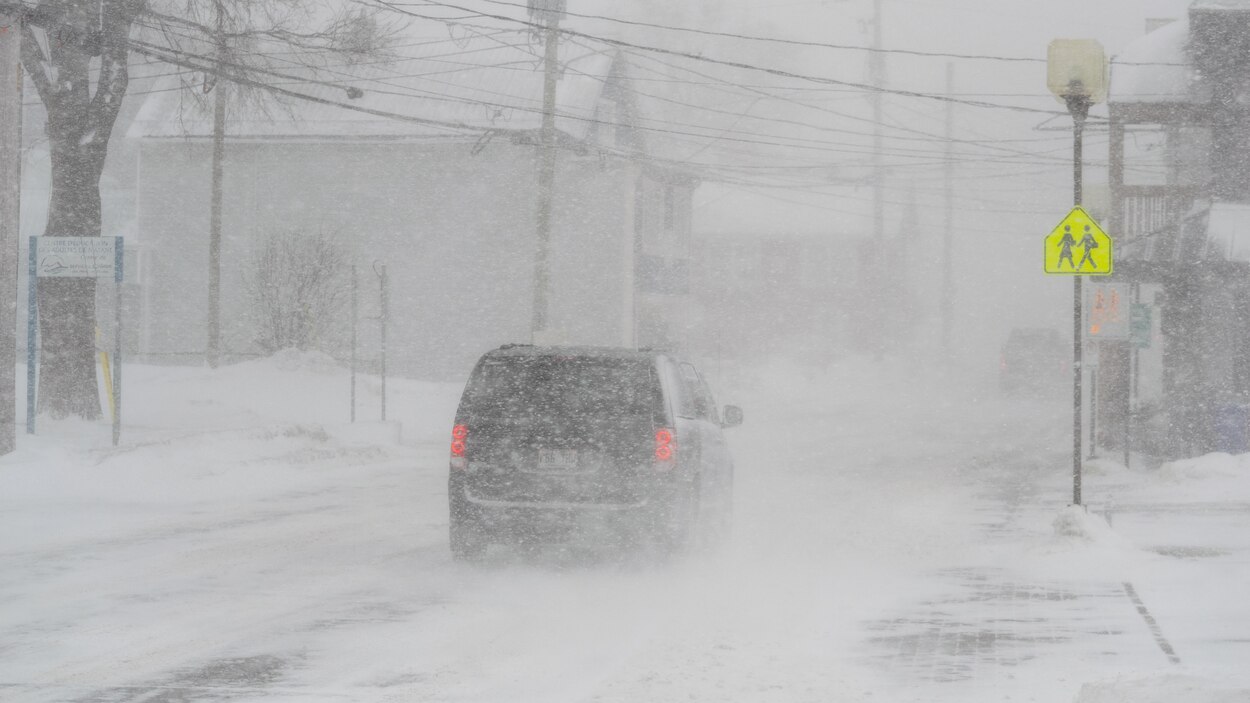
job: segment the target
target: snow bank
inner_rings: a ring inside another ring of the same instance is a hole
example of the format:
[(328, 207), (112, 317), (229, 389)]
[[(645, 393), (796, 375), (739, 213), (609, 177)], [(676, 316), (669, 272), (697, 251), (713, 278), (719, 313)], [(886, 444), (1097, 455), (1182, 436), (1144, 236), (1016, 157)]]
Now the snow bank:
[(1116, 461), (1105, 459), (1093, 459), (1082, 462), (1082, 471), (1084, 476), (1089, 477), (1099, 477), (1114, 478), (1126, 476), (1131, 473), (1122, 463)]
[(1178, 675), (1085, 684), (1081, 689), (1075, 703), (1177, 703), (1245, 703), (1250, 700), (1250, 688), (1233, 688), (1211, 681), (1193, 677)]
[(319, 351), (311, 350), (305, 351), (292, 348), (279, 351), (267, 359), (239, 364), (237, 368), (246, 369), (252, 366), (271, 367), (280, 371), (295, 372), (307, 372), (324, 375), (341, 372), (343, 367), (339, 362), (329, 355)]
[(1090, 513), (1082, 506), (1071, 505), (1063, 509), (1053, 521), (1054, 537), (1050, 544), (1064, 546), (1094, 546), (1118, 548), (1131, 546), (1125, 539), (1113, 531), (1109, 524), (1100, 516)]
[(1236, 456), (1223, 453), (1212, 453), (1200, 457), (1175, 461), (1162, 465), (1155, 475), (1158, 481), (1185, 482), (1215, 478), (1224, 478), (1250, 476), (1250, 454)]

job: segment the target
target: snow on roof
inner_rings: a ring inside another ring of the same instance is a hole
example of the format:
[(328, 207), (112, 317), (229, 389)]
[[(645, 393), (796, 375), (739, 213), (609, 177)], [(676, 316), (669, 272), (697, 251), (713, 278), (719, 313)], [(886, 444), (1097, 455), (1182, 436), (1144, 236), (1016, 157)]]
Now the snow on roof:
[(1189, 24), (1187, 20), (1178, 20), (1148, 34), (1132, 43), (1111, 61), (1110, 103), (1171, 103), (1188, 102), (1193, 99), (1191, 92), (1197, 79), (1186, 48), (1189, 36)]
[(1219, 11), (1228, 10), (1241, 10), (1250, 11), (1250, 0), (1194, 0), (1190, 7), (1191, 10), (1196, 10), (1200, 11), (1209, 10)]
[[(231, 115), (227, 123), (227, 137), (240, 138), (320, 139), (324, 138), (475, 137), (488, 130), (527, 131), (540, 129), (543, 106), (543, 47), (526, 32), (502, 32), (461, 37), (408, 38), (395, 50), (400, 56), (391, 62), (333, 66), (316, 69), (283, 68), (281, 74), (316, 77), (316, 83), (274, 78), (265, 82), (326, 101), (349, 105), (360, 110), (284, 97), (285, 108)], [(594, 123), (595, 111), (615, 59), (616, 51), (605, 45), (592, 47), (564, 45), (560, 51), (560, 72), (557, 89), (556, 129), (577, 139), (584, 139)], [(133, 139), (207, 137), (212, 132), (211, 99), (189, 99), (181, 90), (171, 89), (150, 94), (127, 134)], [(352, 100), (346, 97), (349, 85), (363, 90), (363, 96)], [(415, 119), (404, 121), (380, 113), (401, 115)]]

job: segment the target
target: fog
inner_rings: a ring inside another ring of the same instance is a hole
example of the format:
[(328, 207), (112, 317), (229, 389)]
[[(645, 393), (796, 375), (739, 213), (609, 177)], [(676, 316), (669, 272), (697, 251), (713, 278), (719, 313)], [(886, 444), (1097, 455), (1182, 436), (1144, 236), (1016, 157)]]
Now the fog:
[[(235, 34), (238, 62), (217, 85), (203, 47), (161, 27), (181, 53), (137, 56), (100, 185), (103, 236), (125, 236), (125, 284), (97, 284), (102, 419), (37, 415), (0, 471), (0, 699), (25, 702), (82, 701), (1250, 701), (1244, 584), (1250, 569), (1250, 400), (1241, 279), (1086, 279), (1086, 287), (1151, 307), (1144, 346), (1129, 337), (1089, 339), (1078, 445), (1073, 448), (1073, 277), (1043, 275), (1043, 241), (1073, 208), (1073, 117), (1046, 88), (1047, 46), (1055, 38), (1097, 39), (1112, 58), (1167, 20), (1184, 20), (1191, 0), (808, 0), (686, 2), (567, 0), (551, 109), (543, 103), (544, 36), (517, 1), (367, 2), (392, 34), (376, 54), (327, 58), (283, 32)], [(45, 110), (26, 80), (21, 223), (22, 240), (46, 233), (51, 177)], [(1130, 176), (1190, 187), (1178, 164), (1217, 159), (1213, 140), (1186, 142), (1175, 131), (1127, 139)], [(1093, 106), (1084, 134), (1084, 206), (1103, 223), (1114, 220), (1111, 132), (1106, 104)], [(210, 250), (216, 90), (226, 92), (219, 253)], [(1237, 198), (1207, 219), (1236, 245), (1243, 223)], [(160, 43), (159, 27), (140, 24), (134, 36)], [(208, 297), (220, 275), (220, 320)], [(16, 303), (24, 331), (27, 278)]]

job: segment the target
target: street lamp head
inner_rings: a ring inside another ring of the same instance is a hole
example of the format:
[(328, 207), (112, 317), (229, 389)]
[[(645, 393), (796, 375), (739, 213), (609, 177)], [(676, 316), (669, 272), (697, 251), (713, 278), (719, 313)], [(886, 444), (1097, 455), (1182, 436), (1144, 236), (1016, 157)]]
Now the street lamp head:
[(1078, 102), (1089, 105), (1105, 102), (1107, 95), (1107, 60), (1101, 44), (1095, 39), (1055, 39), (1050, 44), (1048, 50), (1047, 86), (1059, 101), (1069, 105)]

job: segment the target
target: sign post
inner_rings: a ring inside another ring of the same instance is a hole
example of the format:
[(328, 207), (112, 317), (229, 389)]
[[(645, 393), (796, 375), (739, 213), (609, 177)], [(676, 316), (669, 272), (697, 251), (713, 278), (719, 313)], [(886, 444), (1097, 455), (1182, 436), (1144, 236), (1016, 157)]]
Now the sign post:
[(35, 430), (36, 406), (37, 360), (36, 347), (38, 311), (37, 300), (38, 278), (74, 277), (79, 278), (113, 278), (115, 285), (115, 307), (114, 356), (111, 366), (113, 415), (112, 442), (116, 447), (120, 439), (121, 401), (122, 331), (122, 283), (124, 279), (124, 237), (55, 237), (37, 236), (30, 238), (29, 255), (28, 341), (27, 433), (33, 434)]
[[(1073, 503), (1081, 506), (1081, 428), (1082, 347), (1085, 330), (1082, 323), (1084, 302), (1081, 283), (1084, 276), (1107, 276), (1113, 273), (1113, 242), (1094, 219), (1079, 205), (1081, 189), (1079, 176), (1075, 185), (1077, 204), (1044, 240), (1043, 266), (1045, 274), (1070, 276), (1074, 277), (1074, 325), (1073, 404), (1074, 408)], [(1090, 297), (1103, 300), (1097, 318), (1090, 312), (1092, 337), (1097, 337), (1110, 322), (1110, 295), (1103, 290), (1100, 299), (1098, 293)], [(1127, 299), (1117, 292), (1116, 309), (1127, 305)], [(1076, 149), (1075, 170), (1080, 174), (1079, 138)], [(1127, 336), (1127, 315), (1117, 314), (1124, 319), (1124, 332)]]
[(20, 190), (22, 151), (22, 75), (20, 62), (21, 28), (16, 8), (0, 10), (0, 287), (3, 291), (0, 301), (0, 389), (0, 454), (5, 454), (16, 449), (16, 320), (17, 312), (20, 229)]

